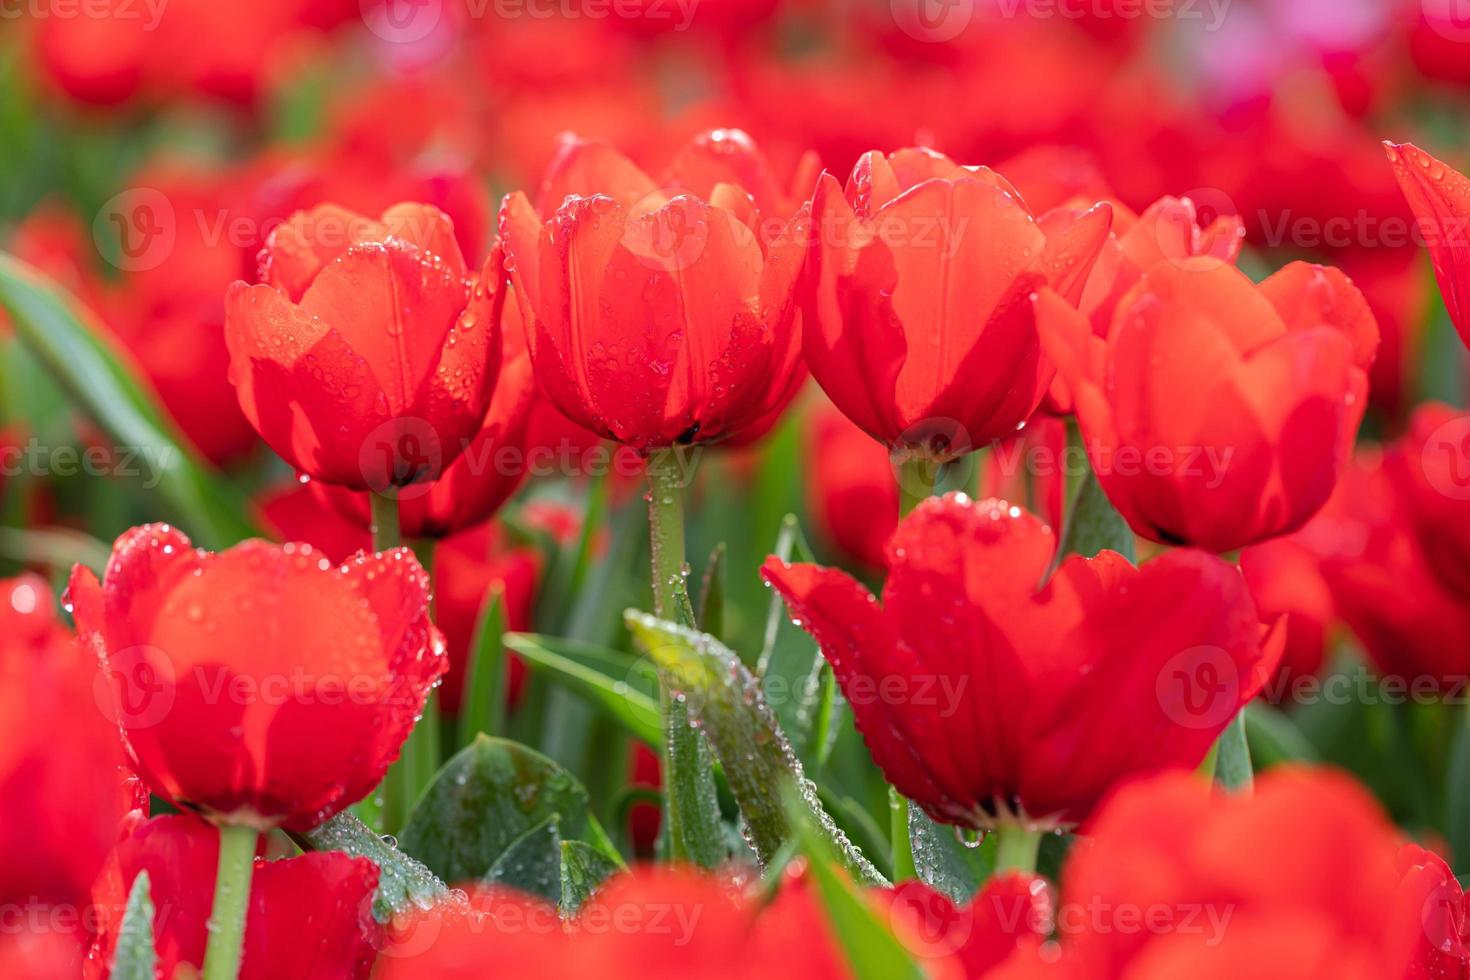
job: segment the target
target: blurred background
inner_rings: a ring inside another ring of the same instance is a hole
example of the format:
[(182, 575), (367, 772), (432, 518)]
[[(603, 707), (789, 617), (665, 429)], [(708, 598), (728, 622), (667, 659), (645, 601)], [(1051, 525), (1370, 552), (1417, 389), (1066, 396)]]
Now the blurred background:
[[(691, 136), (715, 126), (744, 128), (768, 155), (774, 185), (795, 195), (805, 153), (842, 178), (863, 151), (921, 144), (1004, 173), (1038, 213), (1077, 196), (1115, 199), (1138, 212), (1163, 195), (1190, 196), (1203, 215), (1239, 214), (1250, 232), (1243, 266), (1256, 278), (1298, 257), (1342, 266), (1370, 299), (1381, 331), (1364, 451), (1404, 437), (1416, 406), (1432, 398), (1460, 406), (1467, 365), (1380, 142), (1409, 140), (1462, 165), (1470, 138), (1470, 1), (1448, 0), (326, 0), (0, 0), (0, 243), (90, 307), (110, 346), (158, 398), (185, 443), (249, 500), (258, 527), (344, 554), (368, 542), (364, 531), (330, 508), (262, 446), (236, 405), (222, 332), (223, 294), (233, 279), (254, 279), (256, 254), (271, 229), (293, 211), (330, 200), (371, 215), (400, 200), (429, 201), (449, 213), (471, 266), (488, 254), (501, 194), (535, 188), (563, 130), (607, 139), (655, 174)], [(1341, 697), (1295, 697), (1289, 684), (1252, 715), (1258, 765), (1289, 757), (1333, 760), (1357, 770), (1408, 827), (1449, 836), (1454, 752), (1470, 774), (1470, 744), (1439, 700), (1372, 696), (1382, 675), (1445, 677), (1470, 659), (1470, 598), (1430, 576), (1407, 523), (1385, 517), (1394, 505), (1355, 485), (1303, 533), (1241, 556), (1263, 614), (1292, 617), (1291, 682), (1336, 670), (1357, 686)], [(723, 636), (744, 656), (789, 642), (795, 678), (811, 674), (811, 646), (777, 629), (754, 569), (782, 535), (803, 526), (817, 555), (877, 577), (896, 499), (886, 455), (809, 391), (758, 445), (709, 449), (693, 506), (691, 554), (724, 578)], [(588, 536), (612, 568), (633, 568), (642, 520), (637, 461), (614, 456), (546, 408), (530, 437), (554, 459), (492, 522), (446, 539), (434, 557), (440, 621), (462, 652), (489, 581), (503, 584), (510, 624), (618, 646), (621, 607), (646, 602), (639, 574), (554, 582), (553, 556), (596, 513)], [(164, 461), (103, 431), (6, 325), (0, 325), (0, 554), (9, 569), (97, 561), (117, 532), (144, 520), (179, 519), (155, 493)], [(628, 803), (621, 769), (599, 787), (594, 713), (517, 670), (521, 735), (584, 774), (605, 813)], [(855, 837), (881, 836), (882, 786), (858, 747), (835, 751), (824, 787)], [(982, 460), (976, 489), (1006, 493), (1056, 522), (1063, 491), (1040, 475), (989, 471)], [(651, 779), (647, 753), (629, 763), (636, 778)], [(1038, 424), (1026, 438), (1061, 438)]]

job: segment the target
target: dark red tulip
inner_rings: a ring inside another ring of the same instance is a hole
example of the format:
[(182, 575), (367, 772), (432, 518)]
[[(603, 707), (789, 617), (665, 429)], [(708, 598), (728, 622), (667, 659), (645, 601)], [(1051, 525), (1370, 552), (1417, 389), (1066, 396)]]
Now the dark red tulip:
[(871, 439), (831, 404), (822, 404), (807, 415), (805, 437), (810, 465), (806, 478), (807, 506), (820, 536), (853, 562), (871, 568), (882, 568), (886, 542), (896, 526), (900, 496), (888, 450)]
[(1421, 928), (1410, 968), (1403, 976), (1403, 980), (1463, 980), (1470, 975), (1470, 909), (1461, 885), (1442, 857), (1415, 844), (1406, 844), (1399, 850), (1398, 861), (1401, 874), (1401, 899), (1412, 917), (1415, 913)]
[[(371, 912), (379, 875), (377, 866), (367, 859), (336, 852), (320, 852), (283, 860), (254, 860), (239, 977), (243, 980), (275, 980), (286, 977), (317, 977), (338, 980), (367, 980), (381, 942), (381, 931)], [(101, 919), (99, 935), (87, 965), (87, 980), (109, 977), (129, 892), (137, 875), (146, 871), (155, 911), (154, 938), (158, 977), (173, 977), (200, 967), (204, 960), (219, 852), (219, 830), (196, 817), (181, 815), (154, 818), (118, 844), (95, 887), (93, 898)]]
[(1262, 647), (1260, 626), (1238, 570), (1214, 557), (1195, 551), (1172, 551), (1136, 569), (1117, 553), (1068, 557), (1044, 585), (1057, 543), (1051, 530), (1031, 515), (1000, 501), (973, 502), (959, 494), (926, 501), (901, 523), (888, 548), (888, 575), (881, 602), (841, 571), (768, 559), (762, 574), (785, 598), (793, 616), (815, 637), (834, 670), (872, 754), (894, 786), (939, 821), (982, 829), (1013, 820), (1039, 827), (1075, 824), (1085, 818), (1105, 792), (1127, 776), (1196, 765), (1234, 714), (1257, 693), (1280, 654)]
[[(33, 923), (54, 908), (81, 909), (105, 857), (136, 809), (146, 811), (146, 795), (123, 768), (124, 757), (116, 730), (95, 695), (96, 668), (59, 619), (50, 586), (36, 575), (0, 580), (0, 823), (6, 830), (0, 841), (0, 907), (7, 910), (5, 933), (29, 935)], [(41, 918), (76, 943), (70, 932), (84, 927), (78, 915), (68, 923)]]
[(1385, 452), (1384, 468), (1396, 485), (1397, 494), (1430, 567), (1448, 590), (1470, 604), (1470, 415), (1437, 402), (1421, 405), (1412, 415), (1408, 431)]
[(401, 204), (387, 210), (380, 222), (328, 204), (295, 215), (273, 231), (261, 255), (260, 284), (234, 283), (226, 299), (226, 337), (231, 353), (231, 377), (246, 416), (275, 451), (300, 472), (327, 483), (380, 492), (439, 477), (482, 427), (499, 368), (498, 267), (476, 282), (465, 264), (448, 218), (432, 205)]
[(1438, 283), (1451, 319), (1463, 340), (1470, 345), (1470, 179), (1412, 144), (1385, 143), (1394, 174), (1417, 220), (1417, 230), (1430, 254)]
[(1076, 398), (1076, 412), (1093, 469), (1108, 497), (1136, 532), (1152, 540), (1224, 552), (1296, 530), (1327, 501), (1366, 408), (1367, 374), (1377, 343), (1377, 326), (1361, 294), (1339, 270), (1293, 262), (1257, 286), (1231, 265), (1163, 262), (1150, 269), (1118, 303), (1106, 338), (1096, 336), (1086, 318), (1056, 294), (1044, 290), (1036, 299), (1042, 334)]
[[(485, 521), (516, 493), (534, 466), (528, 432), (538, 397), (518, 307), (507, 301), (502, 316), (500, 370), (493, 395), (479, 430), (465, 445), (461, 454), (434, 480), (396, 489), (401, 533), (409, 538), (442, 537)], [(325, 503), (364, 529), (371, 527), (369, 495), (315, 480), (312, 491)], [(486, 268), (498, 268), (502, 255), (497, 245)], [(486, 278), (484, 288), (502, 289), (503, 283)]]
[(1075, 303), (1109, 230), (1112, 210), (1105, 204), (1046, 229), (1002, 176), (984, 167), (962, 167), (932, 150), (906, 149), (886, 157), (874, 151), (863, 156), (843, 189), (829, 173), (820, 179), (813, 204), (811, 242), (802, 290), (805, 353), (809, 367), (830, 398), (854, 423), (887, 446), (906, 445), (940, 458), (961, 454), (1014, 430), (1035, 410), (1052, 379), (1054, 367), (1040, 347), (1030, 295), (1049, 283)]
[(1293, 689), (1318, 676), (1326, 660), (1330, 630), (1338, 622), (1331, 588), (1322, 575), (1321, 567), (1324, 551), (1335, 547), (1334, 532), (1339, 526), (1330, 513), (1333, 497), (1315, 518), (1297, 532), (1242, 549), (1238, 561), (1263, 625), (1281, 621), (1285, 636), (1283, 653), (1278, 673), (1263, 693), (1272, 700), (1288, 700)]
[(408, 548), (358, 556), (339, 566), (307, 545), (248, 541), (218, 554), (195, 549), (184, 534), (166, 525), (148, 525), (128, 531), (116, 543), (103, 581), (80, 565), (73, 573), (69, 594), (80, 635), (98, 655), (110, 682), (116, 719), (134, 768), (154, 792), (178, 806), (234, 823), (307, 830), (365, 796), (381, 780), (447, 664), (442, 637), (428, 620), (429, 578)]
[(1088, 838), (1073, 851), (1063, 872), (1058, 917), (1058, 945), (1037, 945), (1021, 952), (986, 980), (1172, 980), (1183, 976), (1220, 980), (1241, 976), (1323, 980), (1401, 980), (1405, 973), (1420, 935), (1418, 910), (1400, 897), (1394, 859), (1401, 837), (1371, 796), (1344, 775), (1287, 768), (1264, 775), (1251, 794), (1221, 797), (1206, 781), (1190, 774), (1169, 774), (1131, 784), (1109, 799), (1088, 827)]
[[(804, 217), (761, 212), (752, 189), (722, 182), (707, 190), (674, 184), (663, 187), (608, 145), (590, 141), (568, 141), (542, 185), (537, 212), (522, 192), (507, 196), (501, 211), (501, 229), (511, 281), (527, 324), (532, 363), (544, 394), (569, 418), (594, 432), (641, 450), (716, 441), (770, 421), (800, 381), (800, 345), (793, 291), (802, 260)], [(734, 154), (750, 156), (749, 143), (726, 136)]]

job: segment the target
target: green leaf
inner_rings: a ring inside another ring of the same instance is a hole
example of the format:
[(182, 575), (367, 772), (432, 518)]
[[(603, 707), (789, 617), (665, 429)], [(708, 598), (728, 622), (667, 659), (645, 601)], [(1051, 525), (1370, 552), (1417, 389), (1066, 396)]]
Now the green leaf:
[(218, 549), (260, 534), (242, 515), (247, 513), (246, 501), (236, 488), (206, 467), (157, 403), (155, 394), (136, 378), (127, 362), (108, 344), (94, 317), (35, 269), (9, 255), (0, 252), (0, 304), (10, 315), (16, 331), (45, 367), (120, 447), (126, 447), (144, 458), (177, 520), (201, 546)]
[(703, 631), (719, 638), (724, 632), (725, 581), (726, 547), (723, 542), (713, 548), (706, 566), (702, 580), (696, 619)]
[(588, 796), (581, 784), (555, 762), (515, 742), (481, 735), (447, 762), (415, 807), (399, 839), (403, 850), (423, 862), (432, 872), (450, 883), (483, 879), (519, 838), (555, 815), (562, 835), (578, 838), (587, 827)]
[(1249, 792), (1253, 784), (1253, 773), (1250, 752), (1246, 736), (1244, 713), (1239, 711), (1219, 737), (1216, 748), (1215, 782), (1227, 790)]
[(512, 633), (505, 636), (505, 644), (520, 655), (534, 669), (547, 671), (571, 690), (600, 706), (632, 736), (655, 748), (661, 744), (662, 730), (658, 700), (658, 673), (646, 659), (637, 658), (606, 648), (545, 635)]
[(110, 976), (115, 980), (155, 980), (156, 956), (154, 933), (155, 908), (151, 899), (149, 875), (145, 870), (136, 875), (130, 890), (117, 940), (114, 960)]
[(635, 639), (665, 673), (716, 751), (731, 791), (741, 809), (750, 841), (763, 864), (770, 863), (791, 835), (786, 807), (781, 797), (782, 786), (796, 785), (811, 815), (851, 872), (866, 882), (882, 882), (882, 876), (841, 831), (823, 809), (763, 695), (759, 681), (732, 651), (711, 636), (658, 619), (634, 609), (624, 614)]
[(1445, 793), (1444, 827), (1451, 852), (1462, 866), (1470, 854), (1470, 714), (1461, 707), (1460, 718), (1450, 744)]
[(799, 794), (788, 792), (787, 807), (799, 851), (807, 856), (811, 875), (838, 944), (842, 950), (856, 980), (922, 980), (923, 973), (904, 947), (861, 894), (856, 885), (835, 864), (836, 858), (823, 834), (813, 823), (805, 802)]
[(1245, 727), (1250, 755), (1256, 770), (1263, 771), (1272, 766), (1288, 762), (1316, 763), (1320, 761), (1320, 754), (1289, 715), (1258, 700), (1245, 707)]
[(561, 844), (561, 889), (560, 906), (564, 915), (574, 915), (585, 901), (610, 877), (623, 869), (622, 865), (597, 848), (579, 841), (568, 841)]
[(1071, 501), (1064, 523), (1065, 527), (1057, 554), (1058, 565), (1066, 556), (1074, 554), (1091, 557), (1103, 550), (1115, 551), (1131, 561), (1135, 561), (1135, 538), (1133, 532), (1105, 495), (1094, 473), (1089, 468)]
[(378, 888), (374, 899), (373, 912), (379, 922), (385, 922), (394, 915), (407, 911), (428, 909), (450, 893), (445, 884), (426, 867), (376, 834), (358, 818), (349, 813), (341, 813), (313, 830), (293, 837), (305, 849), (321, 851), (337, 851), (371, 860), (378, 866), (380, 873)]
[(470, 658), (465, 685), (465, 695), (458, 722), (459, 747), (467, 746), (479, 733), (501, 735), (504, 727), (505, 689), (507, 666), (504, 652), (505, 618), (503, 589), (497, 585), (488, 590), (478, 614), (470, 647)]
[(539, 896), (553, 903), (560, 901), (562, 870), (561, 863), (562, 843), (559, 831), (560, 816), (553, 814), (513, 841), (495, 861), (482, 880), (485, 884), (507, 886), (527, 894)]
[(918, 878), (959, 905), (967, 903), (994, 871), (996, 859), (995, 834), (987, 835), (973, 846), (961, 840), (955, 827), (936, 823), (918, 807), (909, 805), (909, 830), (913, 859)]
[[(763, 647), (756, 664), (767, 703), (772, 707), (781, 730), (786, 732), (798, 757), (806, 765), (819, 770), (831, 748), (831, 737), (843, 706), (829, 685), (830, 669), (811, 636), (792, 624), (783, 600), (773, 589), (770, 594)], [(795, 517), (787, 514), (772, 553), (783, 561), (810, 562), (814, 559)]]

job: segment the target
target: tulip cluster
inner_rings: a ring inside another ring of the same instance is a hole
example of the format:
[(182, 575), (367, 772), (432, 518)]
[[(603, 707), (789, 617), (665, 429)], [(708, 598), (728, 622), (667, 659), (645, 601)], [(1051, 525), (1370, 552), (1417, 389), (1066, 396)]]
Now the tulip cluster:
[(1470, 436), (1470, 179), (1443, 119), (1469, 98), (1470, 33), (1439, 0), (1350, 4), (1308, 16), (1285, 0), (1185, 6), (876, 3), (839, 11), (796, 0), (479, 5), (441, 0), (271, 1), (242, 13), (195, 0), (139, 5), (30, 3), (0, 42), (0, 144), (15, 148), (0, 215), (0, 977), (387, 980), (507, 976), (1013, 980), (1273, 976), (1318, 980), (1470, 978)]

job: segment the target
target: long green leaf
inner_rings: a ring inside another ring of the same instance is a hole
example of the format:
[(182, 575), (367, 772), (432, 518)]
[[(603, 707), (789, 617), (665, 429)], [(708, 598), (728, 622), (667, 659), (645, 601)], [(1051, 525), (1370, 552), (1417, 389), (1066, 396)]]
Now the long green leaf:
[(600, 706), (632, 735), (651, 747), (658, 748), (662, 738), (658, 698), (657, 673), (648, 662), (605, 648), (549, 636), (511, 633), (505, 636), (505, 644), (516, 652), (534, 669), (546, 671), (573, 691)]
[(1103, 550), (1112, 550), (1133, 561), (1135, 557), (1135, 538), (1131, 529), (1106, 497), (1094, 473), (1089, 468), (1071, 501), (1064, 522), (1064, 529), (1057, 555), (1058, 564), (1066, 556), (1074, 554), (1091, 557)]
[(505, 686), (507, 666), (504, 651), (505, 618), (503, 590), (497, 586), (488, 591), (478, 614), (470, 647), (470, 658), (465, 685), (465, 696), (458, 721), (458, 745), (464, 747), (471, 743), (478, 734), (501, 735), (504, 727)]
[(1239, 711), (1219, 737), (1216, 748), (1215, 781), (1227, 790), (1249, 792), (1253, 784), (1253, 772), (1249, 747), (1246, 736), (1244, 713)]
[(870, 884), (882, 881), (882, 876), (842, 832), (824, 809), (764, 698), (759, 681), (734, 653), (714, 638), (631, 609), (624, 615), (636, 641), (668, 676), (716, 751), (731, 791), (741, 809), (750, 840), (763, 864), (771, 862), (792, 834), (781, 793), (784, 786), (796, 786), (812, 817), (851, 873)]
[(143, 455), (155, 469), (157, 484), (182, 526), (203, 546), (218, 549), (259, 533), (244, 516), (248, 511), (243, 496), (200, 461), (156, 402), (156, 396), (136, 378), (127, 362), (113, 350), (94, 317), (35, 269), (12, 256), (0, 252), (0, 305), (9, 313), (18, 334), (46, 368), (118, 445)]
[(560, 904), (563, 914), (572, 915), (610, 877), (623, 869), (622, 865), (597, 848), (579, 841), (566, 841), (561, 844), (561, 895)]
[(560, 817), (553, 813), (510, 843), (494, 862), (482, 880), (484, 884), (505, 886), (527, 894), (538, 896), (557, 903), (561, 897), (562, 863), (562, 843), (559, 830)]
[(967, 903), (994, 871), (996, 859), (995, 835), (989, 835), (982, 841), (973, 844), (961, 842), (957, 828), (936, 823), (917, 806), (910, 805), (908, 812), (913, 861), (919, 878), (931, 887), (947, 896), (959, 906)]

